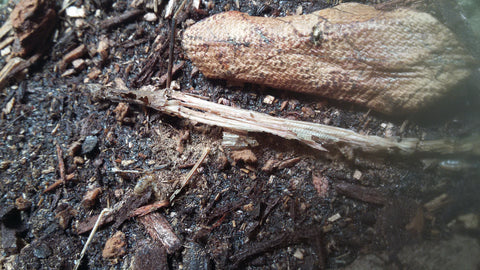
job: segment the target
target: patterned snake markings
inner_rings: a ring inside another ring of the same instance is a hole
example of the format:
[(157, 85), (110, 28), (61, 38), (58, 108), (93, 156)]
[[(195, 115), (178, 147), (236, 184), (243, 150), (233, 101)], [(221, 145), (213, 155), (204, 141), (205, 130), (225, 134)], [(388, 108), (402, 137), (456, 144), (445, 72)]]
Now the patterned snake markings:
[(217, 14), (199, 22), (185, 30), (182, 42), (187, 55), (203, 74), (208, 77), (261, 84), (276, 88), (311, 94), (348, 102), (356, 103), (387, 114), (402, 114), (416, 111), (440, 98), (453, 89), (458, 82), (469, 76), (474, 60), (450, 30), (429, 14), (404, 8), (393, 11), (380, 11), (370, 6), (354, 3), (345, 3), (332, 8), (322, 10), (306, 15), (289, 16), (278, 18), (256, 17), (234, 11)]

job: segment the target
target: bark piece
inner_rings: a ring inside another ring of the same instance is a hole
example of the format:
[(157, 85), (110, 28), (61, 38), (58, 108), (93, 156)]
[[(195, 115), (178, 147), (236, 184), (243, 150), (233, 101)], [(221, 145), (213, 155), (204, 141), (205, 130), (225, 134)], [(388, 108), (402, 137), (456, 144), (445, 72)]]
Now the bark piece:
[(82, 201), (82, 205), (86, 208), (91, 208), (94, 206), (97, 201), (98, 196), (102, 191), (103, 190), (99, 187), (96, 188), (88, 191), (84, 196)]
[(171, 254), (178, 250), (181, 246), (180, 240), (173, 231), (170, 225), (166, 219), (159, 213), (151, 213), (144, 216), (139, 217), (138, 219), (145, 227), (145, 228), (152, 238), (162, 243), (165, 247), (167, 249), (167, 253)]
[(246, 150), (233, 151), (231, 155), (235, 162), (242, 162), (250, 164), (253, 164), (257, 162), (257, 158), (253, 152), (249, 149), (244, 149)]
[(366, 202), (375, 204), (384, 205), (387, 201), (387, 195), (378, 188), (367, 187), (355, 184), (344, 182), (339, 181), (334, 184), (335, 189), (340, 193), (352, 198)]
[(161, 270), (168, 270), (167, 254), (165, 249), (162, 244), (156, 241), (144, 241), (139, 243), (135, 253), (134, 258), (130, 267), (133, 270), (148, 270), (152, 269)]
[(50, 37), (55, 25), (57, 17), (54, 9), (49, 7), (49, 2), (40, 0), (24, 0), (19, 2), (11, 12), (10, 18), (15, 35), (14, 50), (17, 55), (21, 57), (29, 56), (36, 53), (41, 53), (47, 48), (46, 44)]
[(106, 243), (102, 252), (102, 257), (105, 258), (111, 258), (120, 257), (126, 254), (126, 240), (125, 235), (122, 231), (118, 231), (109, 239), (108, 239)]

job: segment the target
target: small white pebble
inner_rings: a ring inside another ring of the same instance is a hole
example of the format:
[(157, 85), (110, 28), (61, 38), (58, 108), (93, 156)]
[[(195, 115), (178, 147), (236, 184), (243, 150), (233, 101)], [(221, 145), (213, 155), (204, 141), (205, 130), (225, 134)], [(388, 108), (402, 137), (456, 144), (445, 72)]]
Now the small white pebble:
[(72, 75), (76, 73), (76, 71), (72, 68), (73, 69), (68, 69), (63, 73), (62, 73), (61, 77), (67, 77)]
[(0, 55), (3, 57), (11, 53), (11, 47), (9, 46), (5, 48), (0, 51)]
[(327, 219), (329, 222), (334, 222), (341, 218), (341, 215), (338, 213), (335, 214)]
[(468, 229), (477, 229), (479, 226), (479, 216), (475, 214), (471, 213), (470, 213), (458, 217), (457, 219), (463, 223), (465, 228)]
[(355, 170), (354, 175), (353, 173), (353, 178), (357, 180), (361, 180), (360, 179), (362, 176), (362, 172), (358, 170)]
[(300, 4), (297, 8), (295, 13), (297, 14), (295, 15), (301, 15), (303, 12), (303, 8)]
[(77, 71), (83, 70), (85, 68), (86, 64), (84, 59), (77, 59), (72, 62), (72, 64), (73, 68)]
[(293, 255), (294, 257), (300, 260), (303, 260), (304, 256), (302, 250), (298, 249), (297, 248)]
[(70, 6), (65, 10), (65, 14), (69, 17), (74, 18), (84, 18), (86, 17), (86, 13), (84, 7), (82, 6), (83, 7)]
[(153, 22), (157, 21), (158, 18), (156, 14), (152, 12), (148, 12), (150, 13), (146, 13), (143, 18), (144, 18), (144, 20), (149, 22)]
[(275, 101), (275, 97), (270, 95), (268, 95), (263, 99), (263, 103), (267, 104), (271, 104)]
[(76, 19), (74, 25), (75, 23), (75, 27), (78, 28), (84, 28), (87, 24), (85, 20), (83, 19)]
[(125, 167), (135, 163), (135, 160), (122, 160), (121, 163), (121, 165)]
[(175, 90), (179, 90), (180, 88), (180, 84), (176, 81), (172, 81), (170, 87), (171, 89)]
[(391, 136), (392, 138), (394, 133), (393, 131), (394, 125), (392, 123), (388, 123), (385, 129), (384, 136), (390, 138)]

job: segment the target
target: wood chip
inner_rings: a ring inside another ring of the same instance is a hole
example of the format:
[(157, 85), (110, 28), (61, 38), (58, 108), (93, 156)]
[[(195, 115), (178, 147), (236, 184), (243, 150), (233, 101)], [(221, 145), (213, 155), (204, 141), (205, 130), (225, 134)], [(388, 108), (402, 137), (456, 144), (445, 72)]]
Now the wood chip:
[(94, 80), (98, 78), (98, 77), (102, 72), (101, 70), (95, 67), (90, 70), (90, 71), (87, 75), (87, 76), (90, 80)]
[(360, 200), (366, 202), (382, 205), (386, 203), (387, 199), (387, 195), (378, 188), (368, 187), (341, 181), (336, 181), (334, 185), (336, 191), (349, 197)]
[(233, 158), (235, 162), (242, 162), (246, 163), (253, 164), (257, 162), (257, 158), (253, 152), (249, 149), (245, 149), (245, 150), (234, 151), (231, 153), (231, 157)]
[(181, 246), (180, 240), (173, 231), (170, 225), (166, 219), (159, 213), (150, 213), (150, 214), (137, 218), (145, 227), (145, 228), (152, 238), (162, 243), (166, 247), (168, 255), (177, 251)]
[(65, 55), (57, 64), (57, 69), (61, 72), (65, 71), (65, 70), (70, 63), (76, 59), (80, 58), (81, 57), (87, 53), (87, 49), (85, 45), (86, 44), (82, 44), (77, 47)]
[(329, 187), (328, 179), (326, 177), (319, 173), (314, 173), (312, 176), (312, 182), (319, 196), (322, 198), (326, 197)]
[(102, 191), (103, 190), (99, 187), (95, 188), (95, 189), (87, 191), (82, 200), (82, 204), (84, 207), (88, 209), (93, 207), (95, 204), (97, 200), (98, 196)]
[(300, 157), (296, 157), (294, 158), (288, 159), (280, 162), (277, 167), (280, 169), (288, 168), (292, 167), (298, 163), (301, 159)]

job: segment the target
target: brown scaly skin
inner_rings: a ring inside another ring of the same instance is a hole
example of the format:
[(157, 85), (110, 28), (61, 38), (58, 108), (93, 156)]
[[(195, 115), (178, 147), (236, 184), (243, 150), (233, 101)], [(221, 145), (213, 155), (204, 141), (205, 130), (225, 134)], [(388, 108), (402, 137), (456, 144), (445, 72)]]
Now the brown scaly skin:
[(458, 82), (469, 76), (473, 58), (456, 39), (452, 32), (429, 14), (408, 9), (400, 9), (393, 11), (379, 11), (372, 7), (355, 3), (348, 3), (306, 15), (289, 16), (279, 18), (253, 17), (243, 13), (232, 11), (214, 15), (188, 28), (183, 35), (183, 46), (188, 56), (206, 77), (262, 84), (270, 87), (317, 95), (343, 101), (356, 103), (387, 114), (400, 114), (414, 112), (432, 103), (452, 89)]

